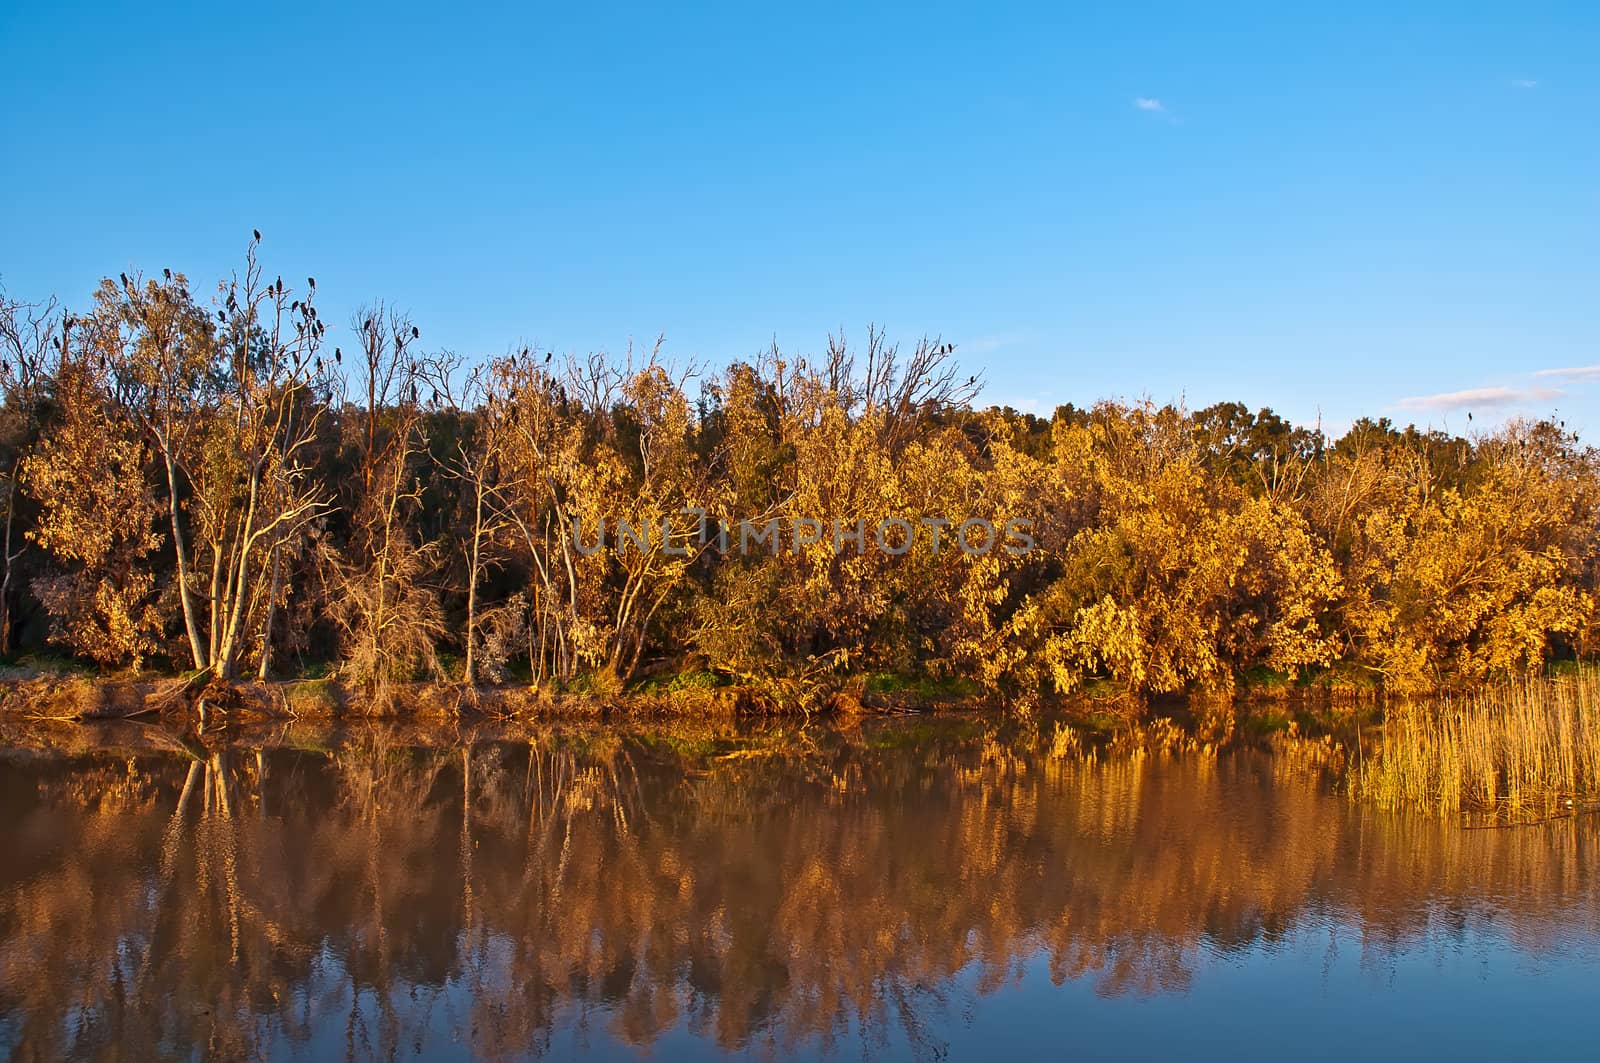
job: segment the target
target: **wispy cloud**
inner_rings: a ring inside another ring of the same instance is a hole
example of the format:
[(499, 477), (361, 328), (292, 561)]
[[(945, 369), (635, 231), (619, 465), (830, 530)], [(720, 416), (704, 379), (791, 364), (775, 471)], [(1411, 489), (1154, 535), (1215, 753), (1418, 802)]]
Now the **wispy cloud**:
[(1157, 113), (1165, 113), (1166, 109), (1161, 100), (1153, 97), (1137, 97), (1134, 101), (1135, 107), (1142, 111)]
[(1535, 373), (1535, 377), (1550, 378), (1574, 382), (1583, 381), (1600, 380), (1600, 365), (1544, 369)]
[(1525, 78), (1511, 79), (1510, 85), (1515, 88), (1523, 90), (1531, 90), (1537, 88), (1539, 83), (1537, 80)]
[(1005, 332), (974, 337), (964, 340), (957, 345), (957, 353), (971, 356), (989, 354), (1005, 347), (1011, 346), (1026, 339), (1028, 333), (1020, 332)]
[(1545, 402), (1559, 397), (1565, 393), (1558, 389), (1534, 387), (1530, 388), (1482, 387), (1431, 395), (1402, 398), (1396, 405), (1401, 409), (1425, 411), (1441, 411), (1472, 408), (1496, 409)]

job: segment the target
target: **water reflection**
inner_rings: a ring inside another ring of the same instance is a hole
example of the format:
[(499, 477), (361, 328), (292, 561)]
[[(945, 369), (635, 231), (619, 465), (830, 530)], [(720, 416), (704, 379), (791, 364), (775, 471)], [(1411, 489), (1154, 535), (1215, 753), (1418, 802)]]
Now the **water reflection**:
[(1286, 953), (1296, 965), (1330, 964), (1343, 947), (1376, 985), (1409, 954), (1487, 947), (1590, 963), (1600, 932), (1600, 831), (1592, 817), (1531, 829), (1467, 831), (1428, 820), (1357, 811), (1291, 758), (1249, 754), (1079, 761), (1048, 757), (1035, 742), (968, 724), (886, 723), (852, 731), (762, 732), (735, 740), (599, 731), (545, 732), (439, 748), (377, 730), (327, 740), (325, 749), (246, 743), (210, 750), (8, 757), (0, 782), (0, 1046), (20, 1058), (523, 1056), (539, 1052), (720, 1049), (782, 1055), (819, 1052), (943, 1055), (992, 1000), (1028, 1003), (1039, 1050), (1057, 1044), (1040, 991), (1091, 990), (1099, 1000), (1182, 1001), (1214, 973)]

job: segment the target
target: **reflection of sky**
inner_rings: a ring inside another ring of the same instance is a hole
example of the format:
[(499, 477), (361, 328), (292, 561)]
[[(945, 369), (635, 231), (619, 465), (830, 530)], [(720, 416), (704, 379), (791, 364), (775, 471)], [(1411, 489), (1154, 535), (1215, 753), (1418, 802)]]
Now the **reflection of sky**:
[[(970, 965), (947, 984), (907, 993), (916, 1017), (909, 1026), (894, 1008), (863, 1037), (861, 1024), (851, 1020), (825, 1052), (813, 1041), (794, 1046), (769, 1028), (739, 1049), (747, 1056), (858, 1058), (865, 1053), (878, 1058), (1023, 1059), (1358, 1060), (1385, 1058), (1522, 1059), (1549, 1052), (1552, 1058), (1584, 1058), (1593, 1048), (1592, 1012), (1600, 949), (1594, 938), (1565, 941), (1552, 954), (1532, 954), (1511, 944), (1490, 918), (1472, 918), (1463, 930), (1437, 928), (1392, 947), (1364, 945), (1359, 927), (1311, 918), (1276, 941), (1225, 952), (1203, 947), (1190, 957), (1193, 976), (1188, 985), (1149, 993), (1103, 993), (1094, 973), (1053, 983), (1047, 955), (1020, 958), (1004, 984), (994, 988), (990, 974)], [(402, 1023), (427, 1059), (471, 1059), (459, 1033), (473, 1022), (471, 983), (458, 975), (441, 987), (399, 987)], [(568, 1006), (538, 1042), (547, 1058), (633, 1059), (641, 1051), (611, 1035), (617, 1012), (610, 1005)], [(326, 990), (312, 993), (329, 1014), (308, 1046), (278, 1041), (278, 1055), (297, 1048), (309, 1058), (344, 1058), (349, 997), (336, 958)], [(713, 1051), (687, 1017), (651, 1041), (648, 1058), (664, 1061), (698, 1059)], [(361, 1010), (376, 1022), (376, 1002), (368, 995)], [(489, 943), (490, 979), (497, 946)]]
[(981, 1051), (1017, 1052), (1030, 1059), (1063, 1046), (1062, 1056), (1091, 1059), (1177, 1057), (1200, 1060), (1430, 1058), (1523, 1058), (1549, 1050), (1558, 1058), (1578, 1058), (1593, 1050), (1593, 1037), (1584, 1016), (1592, 1010), (1600, 953), (1592, 940), (1561, 955), (1533, 958), (1513, 947), (1494, 928), (1472, 929), (1459, 936), (1433, 933), (1390, 954), (1363, 950), (1360, 929), (1334, 924), (1298, 929), (1281, 942), (1226, 954), (1207, 952), (1198, 959), (1190, 988), (1182, 993), (1106, 997), (1096, 993), (1092, 978), (1051, 985), (1045, 960), (1034, 958), (1018, 986), (980, 1001), (972, 1024), (957, 1024), (949, 1036), (953, 1059), (973, 1058)]

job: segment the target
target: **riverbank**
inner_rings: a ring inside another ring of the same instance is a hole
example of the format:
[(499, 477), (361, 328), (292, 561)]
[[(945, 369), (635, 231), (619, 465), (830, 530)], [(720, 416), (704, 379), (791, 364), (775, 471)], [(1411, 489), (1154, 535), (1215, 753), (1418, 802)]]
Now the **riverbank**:
[(938, 680), (884, 673), (805, 680), (741, 681), (697, 671), (652, 676), (624, 687), (586, 677), (564, 687), (515, 682), (487, 686), (433, 681), (389, 685), (377, 694), (330, 677), (223, 683), (204, 675), (104, 674), (67, 667), (25, 665), (0, 668), (0, 714), (60, 720), (89, 721), (156, 716), (177, 721), (207, 722), (228, 719), (399, 719), (433, 721), (467, 718), (585, 719), (857, 716), (877, 714), (950, 713), (1067, 716), (1094, 730), (1113, 730), (1142, 721), (1168, 717), (1210, 741), (1226, 738), (1239, 724), (1281, 726), (1293, 715), (1308, 723), (1320, 717), (1375, 709), (1383, 699), (1373, 685), (1329, 680), (1292, 683), (1270, 674), (1244, 676), (1233, 689), (1207, 694), (1137, 697), (1110, 683), (1092, 683), (1069, 696), (1011, 699), (962, 680)]
[(1426, 700), (1385, 699), (1373, 690), (1338, 691), (1327, 685), (1246, 683), (1225, 695), (1133, 700), (1105, 688), (1031, 705), (1008, 701), (961, 683), (940, 684), (881, 675), (852, 678), (786, 691), (715, 681), (703, 672), (661, 677), (613, 692), (582, 683), (561, 691), (527, 684), (472, 688), (458, 684), (418, 683), (389, 688), (379, 699), (330, 678), (224, 684), (201, 677), (112, 676), (16, 669), (0, 676), (0, 743), (55, 746), (71, 742), (69, 728), (133, 720), (210, 747), (248, 732), (290, 727), (310, 734), (368, 722), (400, 726), (416, 740), (457, 741), (466, 731), (534, 728), (567, 722), (604, 728), (653, 726), (669, 738), (742, 721), (766, 720), (783, 730), (816, 719), (843, 721), (919, 715), (963, 716), (1017, 740), (1025, 734), (1053, 756), (1077, 757), (1210, 752), (1243, 747), (1267, 747), (1326, 769), (1352, 798), (1387, 809), (1409, 808), (1522, 821), (1547, 818), (1600, 801), (1600, 672), (1587, 666)]

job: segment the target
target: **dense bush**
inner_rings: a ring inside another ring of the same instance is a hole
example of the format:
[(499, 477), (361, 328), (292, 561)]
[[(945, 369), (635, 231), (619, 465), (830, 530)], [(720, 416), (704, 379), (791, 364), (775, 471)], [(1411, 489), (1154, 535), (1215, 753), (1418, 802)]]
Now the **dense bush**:
[[(336, 653), (346, 678), (372, 688), (425, 675), (568, 682), (585, 673), (625, 681), (646, 669), (696, 667), (757, 682), (879, 671), (972, 679), (1003, 693), (1067, 692), (1097, 678), (1143, 693), (1229, 688), (1246, 669), (1295, 674), (1343, 663), (1402, 691), (1473, 682), (1595, 650), (1596, 455), (1556, 424), (1518, 422), (1472, 440), (1363, 420), (1337, 440), (1232, 403), (1196, 411), (1144, 404), (1060, 408), (1051, 419), (972, 405), (978, 382), (955, 367), (951, 346), (924, 342), (907, 354), (872, 332), (860, 351), (834, 340), (816, 357), (769, 353), (710, 375), (682, 375), (651, 354), (567, 359), (528, 349), (475, 366), (423, 348), (420, 329), (380, 305), (358, 314), (337, 345), (313, 305), (317, 289), (266, 279), (252, 244), (244, 270), (202, 302), (181, 275), (104, 281), (85, 313), (4, 303), (4, 570), (0, 638), (8, 652), (49, 640), (108, 667), (164, 656), (177, 668), (266, 676)], [(990, 521), (997, 541), (980, 553), (958, 547), (964, 521)]]

